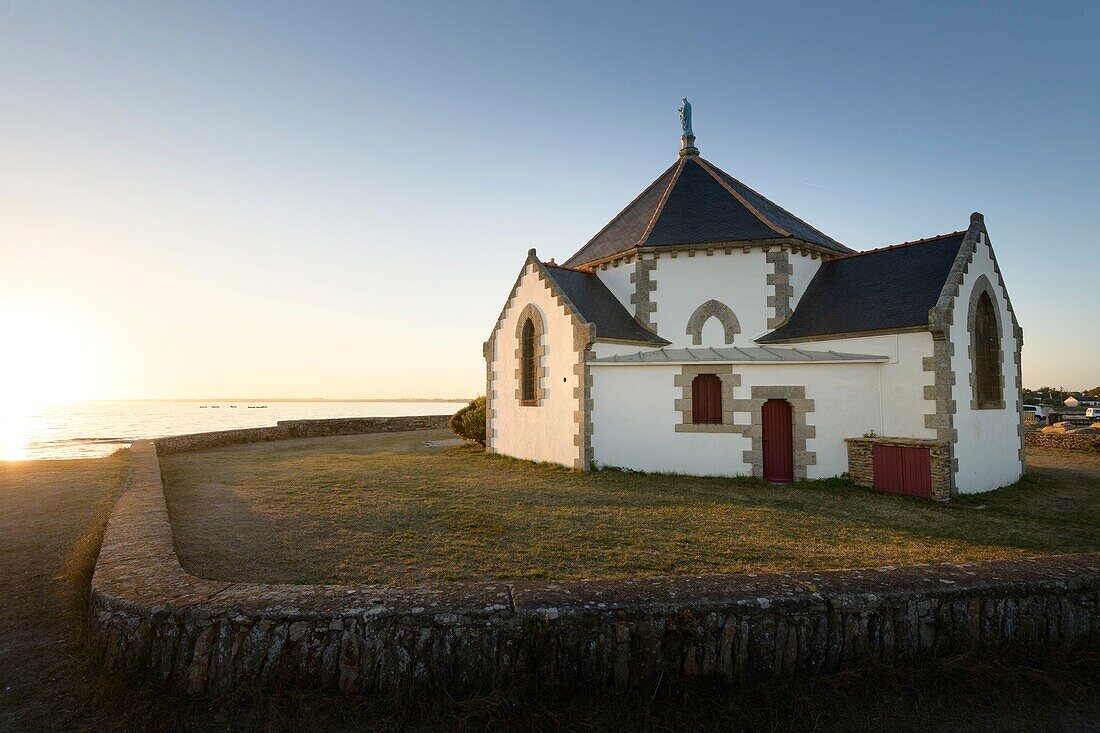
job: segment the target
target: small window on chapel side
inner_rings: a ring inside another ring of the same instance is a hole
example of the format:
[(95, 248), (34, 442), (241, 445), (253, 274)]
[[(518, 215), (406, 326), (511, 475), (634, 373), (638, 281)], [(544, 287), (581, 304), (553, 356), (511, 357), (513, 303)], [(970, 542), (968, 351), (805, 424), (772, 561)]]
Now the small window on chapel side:
[(1001, 375), (1001, 350), (1000, 337), (994, 305), (988, 293), (983, 293), (980, 297), (976, 310), (973, 334), (973, 340), (975, 400), (979, 409), (986, 409), (1003, 406), (1003, 391)]
[(714, 374), (702, 374), (695, 377), (692, 382), (692, 423), (697, 424), (722, 424), (722, 409), (721, 382), (718, 376)]

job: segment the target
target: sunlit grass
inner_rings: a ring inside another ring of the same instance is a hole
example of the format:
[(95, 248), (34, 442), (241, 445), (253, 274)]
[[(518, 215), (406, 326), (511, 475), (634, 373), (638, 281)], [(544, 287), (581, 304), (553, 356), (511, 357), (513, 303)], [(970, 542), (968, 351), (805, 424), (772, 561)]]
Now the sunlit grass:
[(838, 480), (775, 486), (749, 478), (725, 479), (606, 471), (586, 473), (488, 455), (471, 445), (432, 449), (422, 444), (443, 432), (345, 437), (261, 444), (166, 457), (162, 463), (180, 558), (190, 570), (208, 577), (250, 581), (414, 583), (423, 580), (558, 579), (856, 567), (989, 558), (1100, 549), (1100, 460), (1093, 459), (1092, 473), (1075, 478), (1064, 472), (1041, 469), (1014, 487), (947, 505), (872, 492)]

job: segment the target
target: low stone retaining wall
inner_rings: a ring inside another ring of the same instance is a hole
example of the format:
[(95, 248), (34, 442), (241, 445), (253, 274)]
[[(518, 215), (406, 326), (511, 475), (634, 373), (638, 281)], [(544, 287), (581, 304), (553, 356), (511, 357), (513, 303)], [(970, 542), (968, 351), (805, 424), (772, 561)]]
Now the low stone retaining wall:
[(410, 587), (267, 585), (208, 580), (189, 575), (177, 561), (154, 443), (143, 441), (132, 446), (133, 471), (110, 519), (92, 584), (90, 624), (107, 669), (149, 678), (167, 687), (192, 694), (225, 692), (241, 686), (316, 688), (345, 692), (385, 689), (414, 684), (460, 691), (489, 689), (502, 684), (563, 687), (644, 685), (665, 677), (719, 676), (733, 681), (780, 675), (829, 672), (863, 663), (1002, 646), (1069, 652), (1100, 647), (1100, 554), (1044, 557), (1008, 561), (836, 571), (564, 582), (436, 583)]
[(1047, 433), (1038, 431), (1025, 433), (1025, 443), (1036, 447), (1091, 452), (1100, 452), (1100, 435), (1086, 434)]
[(273, 426), (188, 434), (161, 438), (154, 440), (158, 454), (163, 455), (183, 452), (205, 450), (229, 445), (288, 439), (405, 431), (448, 428), (449, 415), (370, 417), (279, 421)]

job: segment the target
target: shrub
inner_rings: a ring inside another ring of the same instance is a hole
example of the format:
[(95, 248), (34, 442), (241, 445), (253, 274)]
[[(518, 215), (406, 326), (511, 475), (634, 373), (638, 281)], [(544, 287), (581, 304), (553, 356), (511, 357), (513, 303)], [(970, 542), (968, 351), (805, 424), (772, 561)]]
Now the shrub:
[(484, 447), (486, 440), (486, 398), (482, 396), (473, 400), (466, 406), (457, 411), (449, 420), (449, 427), (457, 435), (462, 438), (475, 441)]

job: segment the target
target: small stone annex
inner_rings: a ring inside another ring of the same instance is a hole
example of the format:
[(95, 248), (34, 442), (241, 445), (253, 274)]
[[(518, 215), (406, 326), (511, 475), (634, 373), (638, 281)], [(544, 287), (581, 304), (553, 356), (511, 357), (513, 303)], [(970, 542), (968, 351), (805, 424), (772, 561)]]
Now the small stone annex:
[(801, 220), (698, 155), (686, 100), (682, 146), (677, 160), (563, 265), (541, 261), (531, 249), (484, 349), (487, 366), (487, 450), (505, 455), (587, 469), (596, 466), (702, 475), (754, 475), (776, 483), (848, 474), (859, 483), (894, 492), (943, 499), (1015, 483), (1024, 472), (1020, 358), (1022, 335), (981, 214), (972, 214), (967, 229), (858, 253)]

